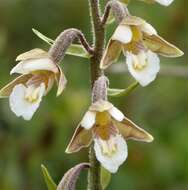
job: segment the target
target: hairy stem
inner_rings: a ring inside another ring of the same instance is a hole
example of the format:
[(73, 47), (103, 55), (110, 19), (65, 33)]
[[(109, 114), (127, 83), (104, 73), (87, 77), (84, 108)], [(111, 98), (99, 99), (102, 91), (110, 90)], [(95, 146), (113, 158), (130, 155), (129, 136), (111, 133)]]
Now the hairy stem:
[[(89, 2), (90, 12), (92, 27), (93, 37), (94, 51), (93, 55), (90, 60), (90, 64), (91, 82), (91, 88), (93, 88), (94, 83), (97, 79), (97, 78), (103, 74), (99, 67), (103, 52), (104, 47), (105, 33), (104, 28), (101, 21), (100, 13), (99, 0), (88, 0)], [(89, 171), (88, 178), (88, 190), (102, 190), (102, 188), (100, 180), (100, 164), (97, 160), (95, 154), (94, 147), (95, 146), (91, 145), (89, 155), (89, 160), (91, 167)], [(95, 101), (94, 99), (91, 101)]]
[(52, 58), (55, 63), (58, 63), (64, 58), (65, 54), (65, 53), (68, 48), (73, 42), (75, 39), (79, 39), (80, 43), (81, 43), (88, 53), (92, 55), (93, 54), (93, 50), (90, 46), (86, 39), (84, 35), (80, 30), (72, 28), (70, 29), (64, 30), (56, 39), (55, 41), (49, 50), (49, 54), (50, 54)]
[(100, 0), (89, 0), (90, 10), (91, 19), (93, 36), (94, 52), (93, 56), (91, 58), (91, 83), (93, 87), (94, 82), (102, 73), (102, 72), (99, 67), (100, 61), (102, 57), (104, 47), (104, 43), (105, 35), (104, 28), (101, 22), (100, 14), (99, 1)]

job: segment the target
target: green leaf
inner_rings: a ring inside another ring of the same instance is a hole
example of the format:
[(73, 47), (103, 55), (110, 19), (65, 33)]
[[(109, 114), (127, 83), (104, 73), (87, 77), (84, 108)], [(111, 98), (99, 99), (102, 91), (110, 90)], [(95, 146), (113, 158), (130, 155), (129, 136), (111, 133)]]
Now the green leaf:
[(107, 170), (105, 168), (101, 167), (101, 182), (102, 188), (103, 190), (106, 189), (110, 182), (111, 178), (111, 173)]
[(51, 39), (41, 33), (37, 30), (33, 28), (32, 31), (41, 39), (50, 45), (52, 45), (54, 42), (55, 41)]
[(47, 186), (48, 188), (48, 190), (56, 190), (57, 188), (57, 186), (51, 177), (47, 169), (44, 165), (41, 165), (42, 172)]
[(118, 97), (122, 96), (126, 96), (134, 90), (139, 84), (138, 82), (135, 82), (129, 86), (125, 89), (114, 89), (108, 88), (108, 96)]
[[(85, 58), (90, 58), (90, 56), (87, 51), (86, 51), (82, 45), (78, 44), (71, 44), (67, 51), (66, 52), (67, 55), (69, 55)], [(42, 34), (42, 33), (35, 29), (32, 29), (33, 32), (41, 39), (50, 45), (52, 45), (54, 42), (54, 40), (53, 40)]]
[(66, 50), (66, 54), (85, 58), (90, 58), (90, 56), (87, 52), (83, 47), (82, 45), (76, 44), (71, 44), (67, 51)]

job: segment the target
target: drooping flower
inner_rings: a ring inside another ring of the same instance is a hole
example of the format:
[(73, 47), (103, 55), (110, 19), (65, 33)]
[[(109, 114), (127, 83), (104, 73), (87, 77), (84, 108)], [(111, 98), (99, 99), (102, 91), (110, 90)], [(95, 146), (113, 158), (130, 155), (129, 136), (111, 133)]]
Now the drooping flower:
[(71, 153), (76, 152), (85, 147), (88, 147), (94, 140), (94, 147), (97, 159), (101, 163), (103, 167), (110, 171), (111, 173), (115, 173), (118, 169), (121, 164), (126, 160), (128, 154), (127, 149), (127, 145), (126, 140), (131, 139), (139, 141), (150, 142), (154, 139), (152, 136), (144, 130), (140, 128), (130, 120), (124, 116), (122, 112), (112, 105), (109, 101), (99, 100), (92, 104), (89, 109), (84, 116), (81, 122), (77, 128), (66, 150), (67, 153)]
[(160, 69), (160, 62), (159, 58), (157, 54), (168, 57), (178, 57), (183, 55), (183, 52), (173, 45), (166, 41), (158, 35), (156, 30), (148, 23), (142, 19), (138, 17), (132, 16), (127, 16), (120, 24), (116, 29), (109, 42), (105, 51), (102, 59), (100, 64), (101, 70), (106, 68), (118, 59), (121, 52), (121, 50), (126, 57), (126, 62), (128, 69), (131, 74), (142, 86), (146, 86), (156, 78), (156, 76)]
[(26, 120), (30, 120), (35, 112), (39, 106), (43, 96), (45, 96), (52, 87), (55, 81), (57, 81), (58, 88), (57, 93), (58, 97), (62, 92), (65, 87), (66, 83), (66, 79), (60, 67), (52, 61), (51, 57), (48, 53), (41, 49), (34, 49), (22, 54), (17, 57), (16, 61), (21, 61), (11, 70), (10, 74), (17, 73), (21, 75), (0, 90), (0, 98), (9, 97), (9, 102), (11, 110), (19, 117), (22, 116)]

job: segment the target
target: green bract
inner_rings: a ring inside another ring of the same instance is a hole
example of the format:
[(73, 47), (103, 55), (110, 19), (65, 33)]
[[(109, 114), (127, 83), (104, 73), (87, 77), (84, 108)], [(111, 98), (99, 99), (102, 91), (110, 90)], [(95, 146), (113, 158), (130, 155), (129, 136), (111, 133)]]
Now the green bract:
[(48, 190), (56, 190), (57, 188), (57, 186), (51, 177), (47, 169), (44, 165), (41, 165), (42, 172), (44, 177), (44, 179), (48, 188)]

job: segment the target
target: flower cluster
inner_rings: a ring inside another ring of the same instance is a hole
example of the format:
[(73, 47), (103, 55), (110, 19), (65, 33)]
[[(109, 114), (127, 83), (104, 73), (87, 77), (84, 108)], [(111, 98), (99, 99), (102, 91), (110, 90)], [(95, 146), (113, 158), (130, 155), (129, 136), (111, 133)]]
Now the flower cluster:
[[(41, 49), (35, 49), (19, 55), (16, 60), (20, 62), (11, 70), (10, 74), (16, 73), (20, 75), (14, 80), (0, 90), (0, 98), (9, 97), (10, 108), (18, 117), (22, 117), (26, 120), (30, 120), (38, 108), (42, 99), (51, 89), (56, 81), (58, 87), (57, 96), (62, 93), (66, 85), (67, 81), (58, 63), (63, 59), (65, 52), (71, 44), (75, 38), (78, 38), (85, 49), (92, 57), (96, 48), (90, 47), (81, 31), (73, 29), (65, 31), (57, 38), (48, 52)], [(109, 102), (107, 100), (107, 82), (97, 86), (101, 80), (101, 76), (94, 82), (97, 82), (93, 89), (93, 98), (92, 103), (76, 130), (66, 150), (67, 153), (71, 153), (76, 152), (85, 147), (90, 146), (93, 142), (96, 157), (103, 167), (112, 173), (117, 172), (118, 168), (126, 159), (128, 154), (126, 141), (129, 139), (146, 142), (152, 142), (153, 138), (149, 133), (139, 127), (129, 119), (125, 117), (123, 113)], [(126, 64), (130, 73), (141, 86), (145, 86), (151, 83), (156, 77), (160, 69), (160, 64), (159, 55), (167, 57), (178, 57), (183, 55), (182, 51), (159, 36), (155, 28), (144, 20), (138, 17), (129, 14), (125, 14), (113, 34), (108, 43), (100, 62), (100, 69), (103, 70), (107, 68), (113, 63), (117, 61), (122, 51), (126, 59)], [(171, 4), (173, 0), (143, 0), (141, 1), (157, 2), (163, 5), (167, 6)], [(125, 11), (125, 7), (120, 2), (113, 10), (115, 11), (118, 6), (122, 5), (121, 10)], [(119, 15), (118, 11), (113, 15)], [(108, 8), (106, 8), (107, 14), (108, 16)], [(114, 0), (113, 3), (119, 2)], [(97, 97), (95, 93), (99, 93)], [(103, 97), (99, 97), (102, 93)], [(101, 23), (104, 24), (101, 18)]]

